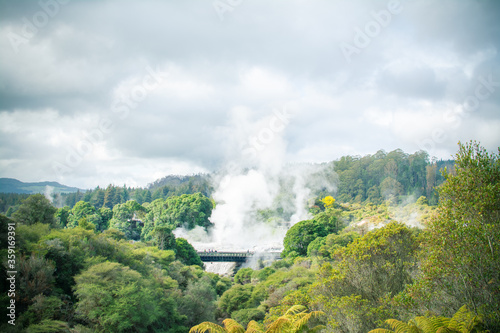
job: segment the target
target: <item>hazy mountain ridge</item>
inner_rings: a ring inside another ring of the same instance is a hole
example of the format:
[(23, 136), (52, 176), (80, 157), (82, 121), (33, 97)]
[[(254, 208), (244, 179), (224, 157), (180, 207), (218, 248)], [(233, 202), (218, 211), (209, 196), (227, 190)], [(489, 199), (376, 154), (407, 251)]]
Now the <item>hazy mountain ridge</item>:
[(48, 185), (53, 193), (71, 193), (79, 191), (85, 191), (78, 188), (74, 187), (67, 186), (54, 181), (34, 182), (23, 182), (16, 179), (10, 178), (0, 178), (0, 193), (19, 193), (30, 194), (41, 193), (45, 192)]

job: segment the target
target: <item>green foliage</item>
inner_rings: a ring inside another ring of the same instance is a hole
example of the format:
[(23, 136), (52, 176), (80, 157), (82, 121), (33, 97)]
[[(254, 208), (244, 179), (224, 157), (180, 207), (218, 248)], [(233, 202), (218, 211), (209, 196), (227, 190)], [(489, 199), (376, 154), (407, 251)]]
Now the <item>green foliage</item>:
[(265, 311), (264, 311), (260, 308), (245, 308), (247, 309), (243, 309), (236, 311), (234, 311), (231, 316), (232, 318), (243, 326), (247, 326), (251, 321), (260, 322), (265, 318)]
[(69, 221), (70, 211), (71, 210), (69, 206), (64, 206), (66, 207), (59, 208), (55, 214), (56, 222), (59, 227), (66, 227)]
[(234, 282), (236, 283), (243, 284), (241, 285), (250, 283), (252, 279), (252, 275), (254, 271), (250, 268), (242, 268), (238, 270), (234, 277)]
[(247, 303), (251, 297), (254, 286), (250, 284), (243, 285), (237, 284), (233, 286), (222, 295), (218, 303), (219, 309), (224, 313), (231, 315), (235, 311), (240, 310), (246, 308)]
[(298, 255), (304, 256), (307, 255), (307, 249), (310, 243), (319, 237), (324, 237), (332, 233), (337, 233), (343, 225), (339, 221), (339, 212), (333, 209), (330, 209), (315, 216), (314, 219), (302, 221), (292, 226), (287, 232), (283, 242), (284, 246), (284, 250), (282, 256), (289, 256), (295, 251)]
[(113, 216), (109, 223), (109, 227), (122, 231), (127, 239), (138, 240), (141, 238), (142, 226), (142, 221), (136, 218), (136, 215), (142, 213), (140, 212), (145, 212), (145, 208), (135, 201), (132, 200), (125, 203), (117, 205), (113, 207)]
[(435, 316), (431, 317), (419, 316), (414, 318), (407, 323), (394, 319), (389, 319), (385, 321), (393, 330), (383, 329), (377, 329), (369, 331), (369, 333), (452, 333), (458, 333), (489, 332), (482, 330), (482, 322), (479, 317), (467, 309), (467, 305), (464, 305), (450, 318)]
[(401, 224), (392, 222), (383, 228), (372, 231), (335, 251), (333, 264), (327, 263), (322, 266), (320, 274), (320, 281), (314, 285), (314, 301), (328, 316), (330, 330), (337, 332), (347, 331), (358, 332), (364, 332), (388, 314), (382, 299), (394, 296), (404, 289), (406, 285), (412, 283), (412, 277), (417, 268), (416, 253), (418, 244), (414, 232)]
[(176, 258), (186, 265), (197, 265), (203, 268), (203, 263), (200, 258), (193, 246), (189, 242), (183, 238), (175, 238), (175, 248)]
[(50, 226), (47, 224), (37, 223), (31, 226), (23, 225), (17, 225), (16, 230), (17, 237), (16, 238), (16, 242), (19, 246), (20, 251), (23, 253), (31, 253), (36, 247), (37, 242), (44, 236), (50, 233)]
[(13, 219), (20, 223), (28, 226), (33, 224), (40, 223), (47, 224), (51, 226), (56, 226), (56, 220), (54, 216), (57, 210), (51, 203), (44, 195), (40, 194), (34, 194), (23, 200), (21, 205), (17, 211), (12, 215)]
[(215, 321), (216, 300), (217, 296), (215, 289), (213, 288), (211, 279), (207, 276), (203, 276), (203, 277), (195, 281), (189, 283), (180, 302), (179, 308), (179, 312), (188, 318), (185, 322), (187, 326), (193, 326), (197, 323), (204, 321)]
[(427, 205), (429, 204), (427, 198), (424, 196), (420, 196), (422, 197), (419, 197), (416, 203), (419, 205)]
[(364, 202), (370, 202), (374, 204), (380, 204), (388, 199), (398, 203), (402, 197), (413, 193), (416, 197), (426, 194), (429, 200), (435, 203), (437, 197), (433, 189), (444, 181), (438, 171), (447, 166), (453, 165), (453, 161), (440, 161), (429, 163), (429, 158), (427, 152), (421, 151), (409, 155), (399, 149), (388, 153), (379, 150), (375, 155), (357, 156), (345, 156), (334, 162), (334, 169), (338, 176), (338, 191), (335, 198), (341, 202), (359, 203)]
[(69, 228), (73, 228), (79, 225), (79, 222), (83, 219), (87, 220), (83, 224), (91, 223), (95, 226), (102, 226), (102, 219), (100, 215), (96, 209), (92, 205), (88, 203), (83, 201), (78, 201), (75, 205), (71, 210), (68, 217), (67, 221), (68, 221), (66, 226)]
[(328, 235), (325, 239), (324, 246), (320, 249), (319, 253), (328, 256), (326, 257), (334, 258), (334, 253), (339, 249), (347, 246), (351, 243), (356, 239), (360, 237), (360, 234), (354, 231), (349, 232), (343, 232), (339, 234), (332, 234)]
[(261, 325), (254, 321), (249, 322), (246, 330), (236, 321), (232, 319), (225, 319), (223, 322), (224, 327), (208, 322), (204, 322), (191, 328), (189, 332), (192, 333), (212, 332), (223, 333), (227, 332), (232, 333), (288, 333), (311, 332), (315, 332), (323, 328), (323, 326), (319, 325), (312, 328), (309, 327), (311, 322), (324, 314), (319, 311), (308, 312), (306, 308), (300, 305), (296, 305), (287, 310), (285, 314), (269, 325), (265, 331), (264, 330)]
[(464, 145), (460, 144), (459, 151), (456, 156), (456, 169), (454, 173), (445, 173), (446, 181), (439, 190), (440, 200), (437, 217), (431, 221), (425, 240), (425, 252), (423, 252), (422, 279), (408, 291), (413, 301), (407, 306), (420, 307), (448, 315), (462, 304), (466, 304), (476, 313), (482, 315), (487, 329), (494, 331), (500, 330), (500, 292), (500, 199), (500, 154), (490, 154), (475, 141)]
[(221, 296), (222, 294), (232, 286), (232, 282), (229, 278), (225, 277), (221, 277), (223, 278), (218, 278), (216, 284), (216, 291), (217, 295)]
[[(59, 298), (55, 296), (46, 297), (42, 293), (33, 298), (33, 303), (22, 315), (19, 319), (20, 325), (26, 327), (37, 324), (45, 320), (60, 320), (65, 321), (65, 317), (64, 312), (65, 303)], [(33, 326), (30, 328), (33, 329)]]
[(75, 289), (75, 294), (78, 298), (76, 309), (77, 314), (90, 321), (97, 330), (104, 332), (126, 332), (132, 329), (137, 332), (148, 332), (150, 327), (160, 315), (160, 301), (156, 296), (154, 290), (148, 288), (148, 281), (143, 279), (140, 273), (120, 264), (107, 261), (93, 266), (75, 277), (76, 284)]
[(40, 324), (32, 325), (25, 331), (28, 333), (64, 333), (69, 332), (69, 326), (66, 322), (58, 321), (48, 319), (44, 319)]
[(141, 239), (148, 241), (154, 238), (155, 228), (163, 227), (167, 227), (171, 230), (181, 226), (191, 230), (196, 226), (201, 226), (206, 228), (212, 225), (209, 219), (213, 207), (211, 200), (199, 193), (194, 194), (187, 194), (176, 197), (170, 197), (164, 200), (160, 199), (154, 200), (148, 207), (148, 213), (145, 215), (144, 228), (142, 232)]
[(277, 271), (271, 267), (265, 267), (265, 268), (255, 271), (252, 274), (252, 280), (259, 282), (263, 282), (264, 281), (271, 275)]
[(22, 256), (18, 258), (18, 276), (19, 300), (21, 304), (20, 310), (33, 302), (34, 297), (40, 294), (47, 294), (53, 289), (54, 278), (53, 276), (55, 269), (54, 265), (46, 259), (40, 256), (32, 254), (30, 257)]

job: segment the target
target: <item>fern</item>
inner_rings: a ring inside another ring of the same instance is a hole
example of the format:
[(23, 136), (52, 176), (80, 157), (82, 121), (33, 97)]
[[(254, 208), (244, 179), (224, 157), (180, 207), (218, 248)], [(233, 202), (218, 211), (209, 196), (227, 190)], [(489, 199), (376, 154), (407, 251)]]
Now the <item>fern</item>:
[(231, 319), (225, 319), (223, 322), (225, 328), (228, 333), (245, 333), (245, 329), (238, 323), (235, 320)]
[(260, 324), (259, 324), (255, 321), (253, 320), (248, 323), (246, 333), (262, 333), (263, 331), (263, 330)]
[(227, 333), (226, 329), (216, 324), (209, 322), (204, 322), (200, 324), (195, 326), (190, 329), (189, 333)]

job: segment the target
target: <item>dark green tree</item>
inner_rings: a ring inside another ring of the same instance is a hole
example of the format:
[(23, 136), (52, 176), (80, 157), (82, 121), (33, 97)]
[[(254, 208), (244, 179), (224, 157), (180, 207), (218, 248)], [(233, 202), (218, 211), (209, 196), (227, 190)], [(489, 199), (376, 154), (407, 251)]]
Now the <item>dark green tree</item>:
[(294, 253), (301, 256), (306, 256), (309, 244), (319, 237), (324, 237), (330, 234), (338, 232), (343, 226), (340, 221), (339, 212), (334, 209), (329, 209), (317, 215), (311, 220), (307, 220), (299, 222), (290, 228), (287, 232), (284, 241), (284, 250), (282, 254), (284, 257)]
[(19, 208), (13, 215), (13, 219), (20, 223), (27, 225), (32, 225), (36, 223), (41, 223), (48, 224), (54, 226), (56, 225), (56, 220), (54, 214), (58, 211), (45, 196), (41, 194), (34, 194), (24, 200)]
[(197, 252), (194, 248), (186, 239), (182, 238), (175, 238), (175, 248), (176, 258), (182, 262), (187, 265), (197, 265), (203, 268), (203, 263), (200, 258)]

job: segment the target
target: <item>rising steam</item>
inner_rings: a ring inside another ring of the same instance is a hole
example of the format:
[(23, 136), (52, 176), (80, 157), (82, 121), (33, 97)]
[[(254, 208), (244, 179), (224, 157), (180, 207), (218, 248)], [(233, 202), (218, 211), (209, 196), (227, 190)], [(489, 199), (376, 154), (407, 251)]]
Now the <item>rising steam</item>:
[(249, 110), (242, 108), (234, 109), (231, 128), (224, 128), (224, 137), (233, 144), (227, 146), (228, 160), (225, 168), (213, 177), (215, 191), (213, 195), (216, 205), (210, 219), (214, 226), (207, 234), (200, 227), (190, 231), (178, 229), (175, 235), (186, 238), (199, 250), (216, 249), (221, 250), (280, 251), (283, 246), (283, 239), (289, 227), (302, 220), (311, 218), (309, 211), (310, 200), (321, 190), (331, 192), (335, 190), (335, 179), (326, 176), (329, 165), (296, 164), (292, 165), (285, 163), (287, 145), (284, 137), (285, 129), (293, 115), (290, 110), (275, 111), (270, 115), (255, 121), (249, 121)]

